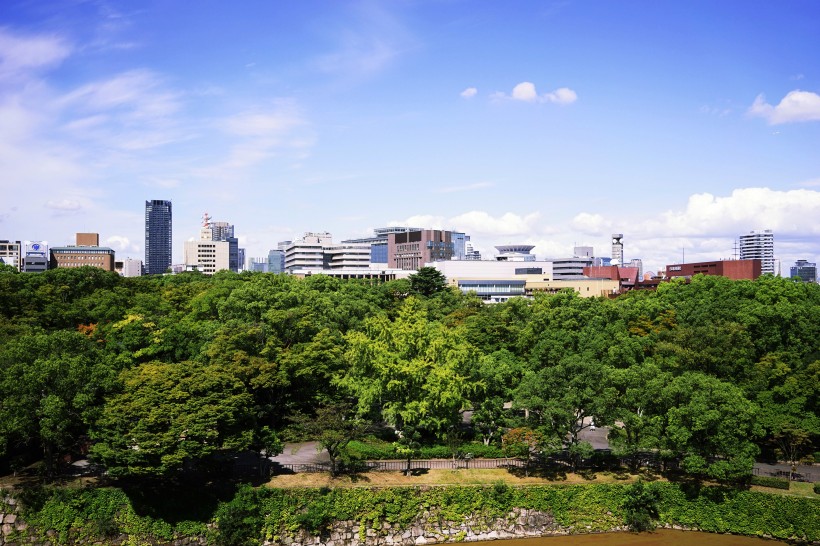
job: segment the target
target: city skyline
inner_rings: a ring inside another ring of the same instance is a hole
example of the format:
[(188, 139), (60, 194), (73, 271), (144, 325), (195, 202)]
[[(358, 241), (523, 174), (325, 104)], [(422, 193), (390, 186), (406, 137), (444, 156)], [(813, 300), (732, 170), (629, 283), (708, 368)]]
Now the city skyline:
[(593, 246), (597, 256), (608, 256), (611, 233), (624, 233), (624, 259), (641, 258), (648, 272), (670, 263), (731, 259), (739, 235), (771, 228), (783, 275), (796, 260), (820, 261), (820, 161), (820, 73), (818, 69), (820, 6), (811, 1), (689, 2), (413, 2), (275, 3), (248, 1), (239, 9), (214, 1), (191, 6), (150, 0), (135, 7), (123, 1), (31, 3), (13, 0), (0, 4), (0, 189), (0, 239), (49, 241), (53, 247), (69, 243), (74, 232), (94, 232), (121, 257), (144, 258), (144, 201), (161, 198), (174, 202), (173, 263), (181, 263), (184, 241), (195, 237), (202, 212), (232, 223), (248, 257), (263, 257), (278, 243), (311, 231), (328, 231), (337, 240), (368, 236), (376, 226), (405, 225), (464, 231), (486, 258), (499, 243), (533, 244), (539, 258), (570, 257), (574, 246)]

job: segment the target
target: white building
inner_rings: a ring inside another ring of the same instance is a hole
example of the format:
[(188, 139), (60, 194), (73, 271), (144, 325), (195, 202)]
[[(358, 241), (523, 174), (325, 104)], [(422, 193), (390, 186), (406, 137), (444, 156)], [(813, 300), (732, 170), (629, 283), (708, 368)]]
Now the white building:
[(753, 259), (761, 259), (761, 274), (776, 274), (774, 252), (774, 238), (772, 230), (768, 229), (761, 231), (752, 231), (748, 234), (739, 236), (740, 260)]
[(122, 263), (122, 271), (121, 273), (123, 277), (138, 277), (142, 275), (143, 265), (141, 260), (129, 258), (126, 258)]
[(285, 271), (292, 273), (303, 270), (327, 270), (368, 269), (371, 265), (371, 245), (367, 243), (333, 243), (331, 234), (326, 232), (306, 232), (302, 238), (289, 243), (284, 250)]
[(285, 271), (290, 272), (297, 269), (324, 269), (324, 246), (332, 244), (332, 237), (330, 233), (326, 232), (306, 232), (303, 237), (292, 242), (285, 248)]
[(198, 270), (207, 275), (212, 275), (219, 270), (228, 270), (230, 266), (230, 242), (213, 240), (213, 232), (210, 226), (206, 215), (204, 224), (201, 229), (199, 239), (186, 241), (184, 245), (184, 254), (183, 259), (186, 270)]

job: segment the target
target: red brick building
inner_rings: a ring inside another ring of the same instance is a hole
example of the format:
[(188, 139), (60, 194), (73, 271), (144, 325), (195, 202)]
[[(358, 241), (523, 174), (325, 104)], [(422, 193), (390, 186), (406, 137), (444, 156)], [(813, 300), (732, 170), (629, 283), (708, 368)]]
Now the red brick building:
[(664, 278), (666, 280), (678, 277), (691, 277), (698, 274), (723, 276), (733, 280), (754, 280), (761, 276), (762, 264), (761, 259), (750, 259), (748, 260), (733, 260), (693, 263), (667, 265)]

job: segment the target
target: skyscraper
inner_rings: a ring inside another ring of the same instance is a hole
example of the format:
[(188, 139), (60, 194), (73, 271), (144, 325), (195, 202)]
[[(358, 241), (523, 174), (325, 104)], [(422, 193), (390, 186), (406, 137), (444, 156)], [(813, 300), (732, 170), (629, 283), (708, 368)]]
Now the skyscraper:
[(163, 274), (171, 266), (172, 260), (172, 203), (168, 200), (150, 200), (145, 203), (145, 274)]
[(761, 273), (775, 275), (774, 242), (774, 238), (772, 230), (764, 230), (762, 231), (752, 231), (748, 234), (739, 236), (740, 256), (740, 260), (757, 259), (761, 259)]

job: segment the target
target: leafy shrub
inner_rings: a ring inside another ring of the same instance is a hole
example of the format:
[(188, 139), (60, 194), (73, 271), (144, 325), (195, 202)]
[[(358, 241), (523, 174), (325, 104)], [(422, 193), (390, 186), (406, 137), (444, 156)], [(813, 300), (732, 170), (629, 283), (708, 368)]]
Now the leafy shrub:
[(655, 520), (659, 517), (658, 508), (658, 504), (660, 496), (658, 490), (646, 485), (642, 482), (638, 481), (627, 489), (623, 506), (625, 513), (625, 520), (630, 529), (637, 532), (652, 530), (655, 526)]
[(815, 494), (820, 494), (820, 482), (818, 482), (813, 484), (813, 490)]
[(754, 485), (779, 489), (788, 490), (790, 486), (789, 484), (789, 480), (782, 478), (752, 475), (750, 482), (753, 486)]
[[(360, 460), (401, 459), (402, 457), (397, 454), (392, 443), (373, 439), (365, 441), (353, 441), (348, 444), (348, 452), (353, 459)], [(469, 453), (475, 458), (500, 458), (505, 457), (501, 449), (493, 445), (486, 446), (480, 442), (463, 444), (459, 448), (459, 453), (463, 455)], [(432, 446), (422, 446), (416, 459), (444, 459), (453, 457), (449, 446), (439, 445)]]
[(249, 486), (242, 486), (233, 499), (220, 505), (215, 515), (218, 528), (216, 535), (216, 544), (220, 546), (237, 546), (258, 543), (258, 537), (260, 536), (263, 522), (261, 511), (259, 495), (256, 489)]

